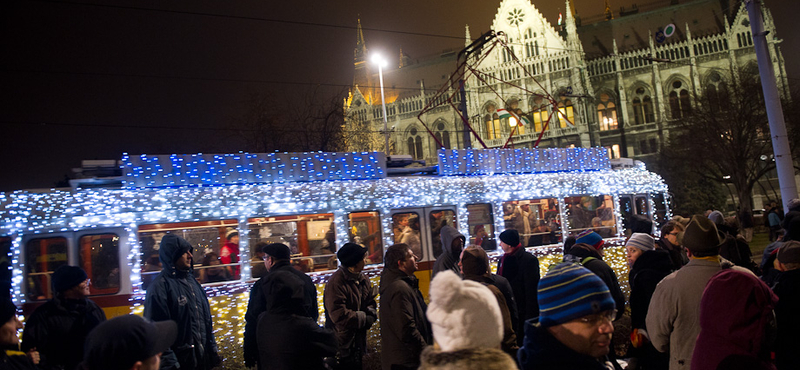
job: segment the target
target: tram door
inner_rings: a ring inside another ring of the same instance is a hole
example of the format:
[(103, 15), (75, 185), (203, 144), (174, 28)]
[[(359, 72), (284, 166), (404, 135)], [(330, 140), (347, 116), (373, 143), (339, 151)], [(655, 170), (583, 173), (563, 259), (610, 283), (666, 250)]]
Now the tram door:
[(418, 258), (418, 270), (416, 274), (420, 281), (420, 289), (427, 297), (431, 275), (431, 271), (436, 258), (444, 252), (440, 236), (440, 231), (443, 226), (448, 225), (457, 228), (457, 215), (455, 206), (439, 206), (433, 207), (409, 208), (392, 210), (391, 214), (392, 230), (392, 243), (407, 243)]

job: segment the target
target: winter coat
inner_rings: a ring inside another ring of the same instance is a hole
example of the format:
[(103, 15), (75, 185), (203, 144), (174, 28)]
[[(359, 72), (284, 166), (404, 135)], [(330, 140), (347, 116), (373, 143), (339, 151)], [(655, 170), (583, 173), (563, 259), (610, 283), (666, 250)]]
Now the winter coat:
[(700, 303), (705, 286), (712, 276), (724, 268), (734, 268), (730, 262), (714, 257), (693, 258), (687, 265), (665, 277), (658, 285), (651, 299), (646, 318), (646, 326), (651, 342), (656, 349), (662, 352), (670, 351), (670, 370), (679, 370), (690, 369), (692, 356), (697, 336), (700, 330), (699, 319)]
[(342, 266), (332, 274), (325, 287), (323, 300), (325, 309), (326, 320), (325, 327), (334, 331), (338, 345), (338, 357), (342, 359), (355, 358), (358, 364), (367, 347), (366, 338), (367, 332), (377, 318), (377, 304), (375, 300), (375, 294), (371, 282), (363, 273), (354, 274)]
[[(538, 317), (539, 313), (537, 290), (540, 277), (538, 259), (523, 248), (519, 247), (510, 254), (504, 254), (498, 264), (498, 270), (501, 276), (507, 279), (511, 286), (517, 307), (518, 319), (517, 326), (514, 328), (516, 333), (522, 333), (525, 321), (531, 318)], [(522, 335), (517, 335), (517, 341), (518, 345), (522, 345)]]
[(420, 370), (516, 370), (517, 366), (513, 358), (507, 354), (500, 350), (491, 348), (470, 348), (447, 352), (436, 350), (433, 346), (429, 346), (422, 352)]
[(800, 358), (796, 352), (800, 345), (800, 305), (800, 269), (797, 269), (783, 272), (773, 290), (779, 298), (775, 311), (777, 323), (778, 323), (775, 355), (777, 368), (781, 370), (786, 369), (800, 369)]
[(10, 348), (0, 349), (0, 370), (36, 370), (41, 369), (36, 367), (31, 360), (27, 357), (26, 353), (20, 351), (14, 346), (10, 346)]
[(259, 357), (258, 368), (262, 370), (291, 370), (298, 369), (321, 370), (325, 368), (323, 358), (335, 356), (337, 345), (335, 334), (330, 330), (318, 326), (315, 320), (305, 316), (306, 306), (304, 290), (305, 282), (297, 275), (285, 270), (276, 272), (273, 268), (269, 274), (269, 279), (263, 284), (263, 292), (269, 304), (266, 311), (259, 319), (257, 339)]
[(76, 369), (79, 363), (83, 360), (84, 344), (89, 332), (106, 319), (104, 312), (100, 307), (89, 299), (69, 300), (55, 297), (33, 311), (26, 323), (22, 338), (22, 352), (27, 352), (35, 347), (40, 354), (39, 369), (64, 369), (69, 370)]
[(518, 361), (521, 369), (526, 370), (608, 370), (610, 366), (619, 368), (607, 358), (597, 359), (574, 351), (556, 339), (547, 329), (540, 326), (537, 319), (532, 319), (525, 323), (524, 343), (518, 353)]
[(615, 320), (620, 319), (624, 313), (625, 309), (625, 297), (619, 285), (617, 277), (615, 272), (607, 263), (602, 260), (598, 251), (594, 248), (585, 244), (579, 243), (571, 248), (563, 260), (580, 263), (584, 267), (600, 277), (607, 286), (611, 295), (615, 302), (617, 313)]
[[(220, 255), (219, 257), (222, 264), (239, 263), (239, 244), (228, 242), (220, 248)], [(239, 266), (230, 266), (225, 269), (230, 269), (233, 278), (238, 279), (240, 275), (240, 270)]]
[[(277, 271), (286, 271), (301, 279), (304, 283), (303, 293), (304, 297), (304, 305), (305, 311), (304, 315), (311, 318), (316, 322), (319, 317), (319, 311), (317, 301), (317, 289), (312, 279), (304, 273), (294, 268), (288, 260), (280, 260), (275, 262), (270, 270), (270, 274)], [(270, 301), (267, 299), (267, 305), (270, 306)], [(266, 278), (269, 279), (269, 273)]]
[(218, 348), (213, 333), (211, 312), (205, 291), (194, 277), (191, 268), (187, 271), (178, 271), (174, 264), (182, 254), (193, 249), (188, 242), (172, 234), (166, 234), (160, 243), (159, 257), (163, 268), (147, 289), (144, 311), (144, 317), (154, 321), (174, 320), (178, 326), (178, 333), (175, 343), (161, 355), (161, 369), (176, 369), (187, 370), (212, 368), (219, 360)]
[(451, 270), (460, 276), (461, 274), (458, 266), (461, 250), (453, 250), (452, 243), (457, 237), (462, 239), (461, 247), (463, 248), (466, 238), (454, 228), (448, 225), (444, 225), (440, 231), (440, 237), (444, 251), (435, 261), (432, 271), (432, 279), (439, 272), (446, 270)]
[(248, 368), (255, 366), (258, 361), (257, 331), (259, 316), (266, 311), (266, 297), (264, 296), (263, 287), (266, 280), (266, 276), (256, 281), (251, 288), (247, 310), (245, 316), (246, 321), (243, 338), (243, 352), (245, 364)]
[(778, 298), (767, 285), (750, 272), (728, 269), (719, 272), (710, 279), (702, 296), (700, 308), (700, 331), (694, 349), (691, 366), (692, 370), (717, 369), (721, 362), (731, 356), (741, 356), (759, 360), (763, 364), (757, 368), (775, 368), (771, 363), (771, 352), (775, 331), (775, 317), (773, 313)]
[(656, 241), (656, 249), (662, 249), (668, 251), (673, 265), (673, 270), (678, 270), (689, 262), (689, 260), (684, 247), (679, 245), (677, 246), (673, 245), (670, 241), (662, 237)]
[(757, 274), (760, 272), (756, 264), (752, 260), (752, 253), (749, 246), (742, 236), (740, 235), (735, 236), (729, 233), (725, 233), (726, 239), (720, 249), (719, 255), (723, 258), (733, 263), (734, 265), (746, 268)]
[[(630, 289), (631, 325), (632, 329), (646, 330), (646, 318), (650, 301), (653, 293), (661, 280), (672, 272), (673, 266), (668, 251), (657, 249), (645, 252), (637, 258), (629, 273)], [(657, 351), (649, 341), (645, 341), (637, 348), (629, 346), (629, 354), (639, 359), (639, 368), (647, 370), (654, 369), (667, 369), (669, 361), (668, 355)]]
[[(489, 273), (489, 274), (481, 276), (464, 276), (464, 278), (494, 286), (496, 288), (501, 292), (505, 301), (505, 305), (507, 306), (511, 322), (511, 327), (517, 334), (518, 322), (519, 318), (518, 314), (516, 301), (510, 284), (506, 278), (498, 275)], [(516, 337), (522, 334), (518, 333), (519, 335), (515, 335)]]
[(381, 353), (382, 369), (391, 370), (393, 365), (399, 365), (415, 369), (420, 365), (420, 355), (424, 347), (433, 343), (431, 327), (425, 315), (427, 307), (418, 286), (418, 279), (412, 275), (408, 275), (396, 268), (387, 268), (382, 271), (380, 283), (381, 306), (379, 314), (381, 323)]

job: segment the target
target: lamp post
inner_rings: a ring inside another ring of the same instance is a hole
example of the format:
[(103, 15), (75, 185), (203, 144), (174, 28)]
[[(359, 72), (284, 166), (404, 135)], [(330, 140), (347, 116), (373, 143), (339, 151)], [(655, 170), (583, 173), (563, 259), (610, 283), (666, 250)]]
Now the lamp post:
[(384, 127), (383, 129), (385, 140), (385, 151), (387, 158), (389, 155), (389, 140), (387, 111), (385, 101), (384, 92), (384, 88), (382, 72), (382, 68), (388, 64), (386, 60), (381, 57), (380, 54), (373, 54), (372, 58), (372, 62), (378, 66), (379, 72), (380, 90), (382, 103), (382, 107)]

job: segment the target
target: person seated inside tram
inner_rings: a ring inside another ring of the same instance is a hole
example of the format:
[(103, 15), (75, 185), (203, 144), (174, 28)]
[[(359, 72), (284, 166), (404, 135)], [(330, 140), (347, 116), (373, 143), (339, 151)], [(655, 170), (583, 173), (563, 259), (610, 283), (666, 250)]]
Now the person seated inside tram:
[(213, 252), (209, 252), (204, 257), (202, 263), (203, 268), (200, 268), (199, 279), (201, 283), (207, 283), (220, 282), (230, 280), (230, 276), (226, 268), (222, 267), (206, 267), (209, 266), (215, 266), (222, 265), (218, 255)]

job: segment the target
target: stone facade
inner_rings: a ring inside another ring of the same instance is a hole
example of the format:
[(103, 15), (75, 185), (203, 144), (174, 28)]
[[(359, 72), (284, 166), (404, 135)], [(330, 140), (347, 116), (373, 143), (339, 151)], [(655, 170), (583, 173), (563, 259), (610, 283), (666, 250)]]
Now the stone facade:
[[(549, 119), (538, 147), (607, 147), (611, 157), (630, 157), (645, 160), (657, 151), (668, 136), (672, 120), (679, 118), (696, 103), (693, 97), (709, 90), (725, 89), (737, 75), (738, 69), (756, 63), (747, 11), (742, 2), (723, 0), (699, 0), (669, 5), (645, 12), (630, 8), (617, 17), (608, 8), (602, 20), (584, 26), (571, 10), (565, 14), (562, 25), (552, 26), (528, 0), (502, 0), (490, 29), (504, 35), (508, 48), (496, 47), (476, 67), (477, 73), (468, 75), (466, 83), (467, 109), (471, 124), (488, 147), (533, 147)], [(456, 68), (457, 50), (414, 62), (401, 51), (398, 64), (383, 69), (391, 154), (405, 154), (434, 164), (439, 143), (448, 148), (463, 148), (463, 123), (451, 104), (443, 104), (417, 117), (429, 103), (443, 103), (448, 96), (454, 96), (453, 105), (458, 106), (458, 95), (449, 79)], [(383, 119), (377, 69), (364, 62), (368, 51), (359, 28), (355, 60), (354, 86), (346, 102), (348, 142), (351, 150), (384, 150)], [(769, 10), (765, 9), (765, 28), (770, 31), (769, 46), (781, 93), (788, 94), (788, 82), (776, 30)], [(517, 127), (510, 143), (511, 125), (496, 114), (501, 107), (527, 118), (529, 123)], [(446, 85), (445, 93), (435, 102), (436, 91)], [(465, 46), (474, 41), (466, 27)], [(471, 145), (480, 149), (481, 143), (473, 138)], [(564, 8), (573, 9), (567, 0)]]

